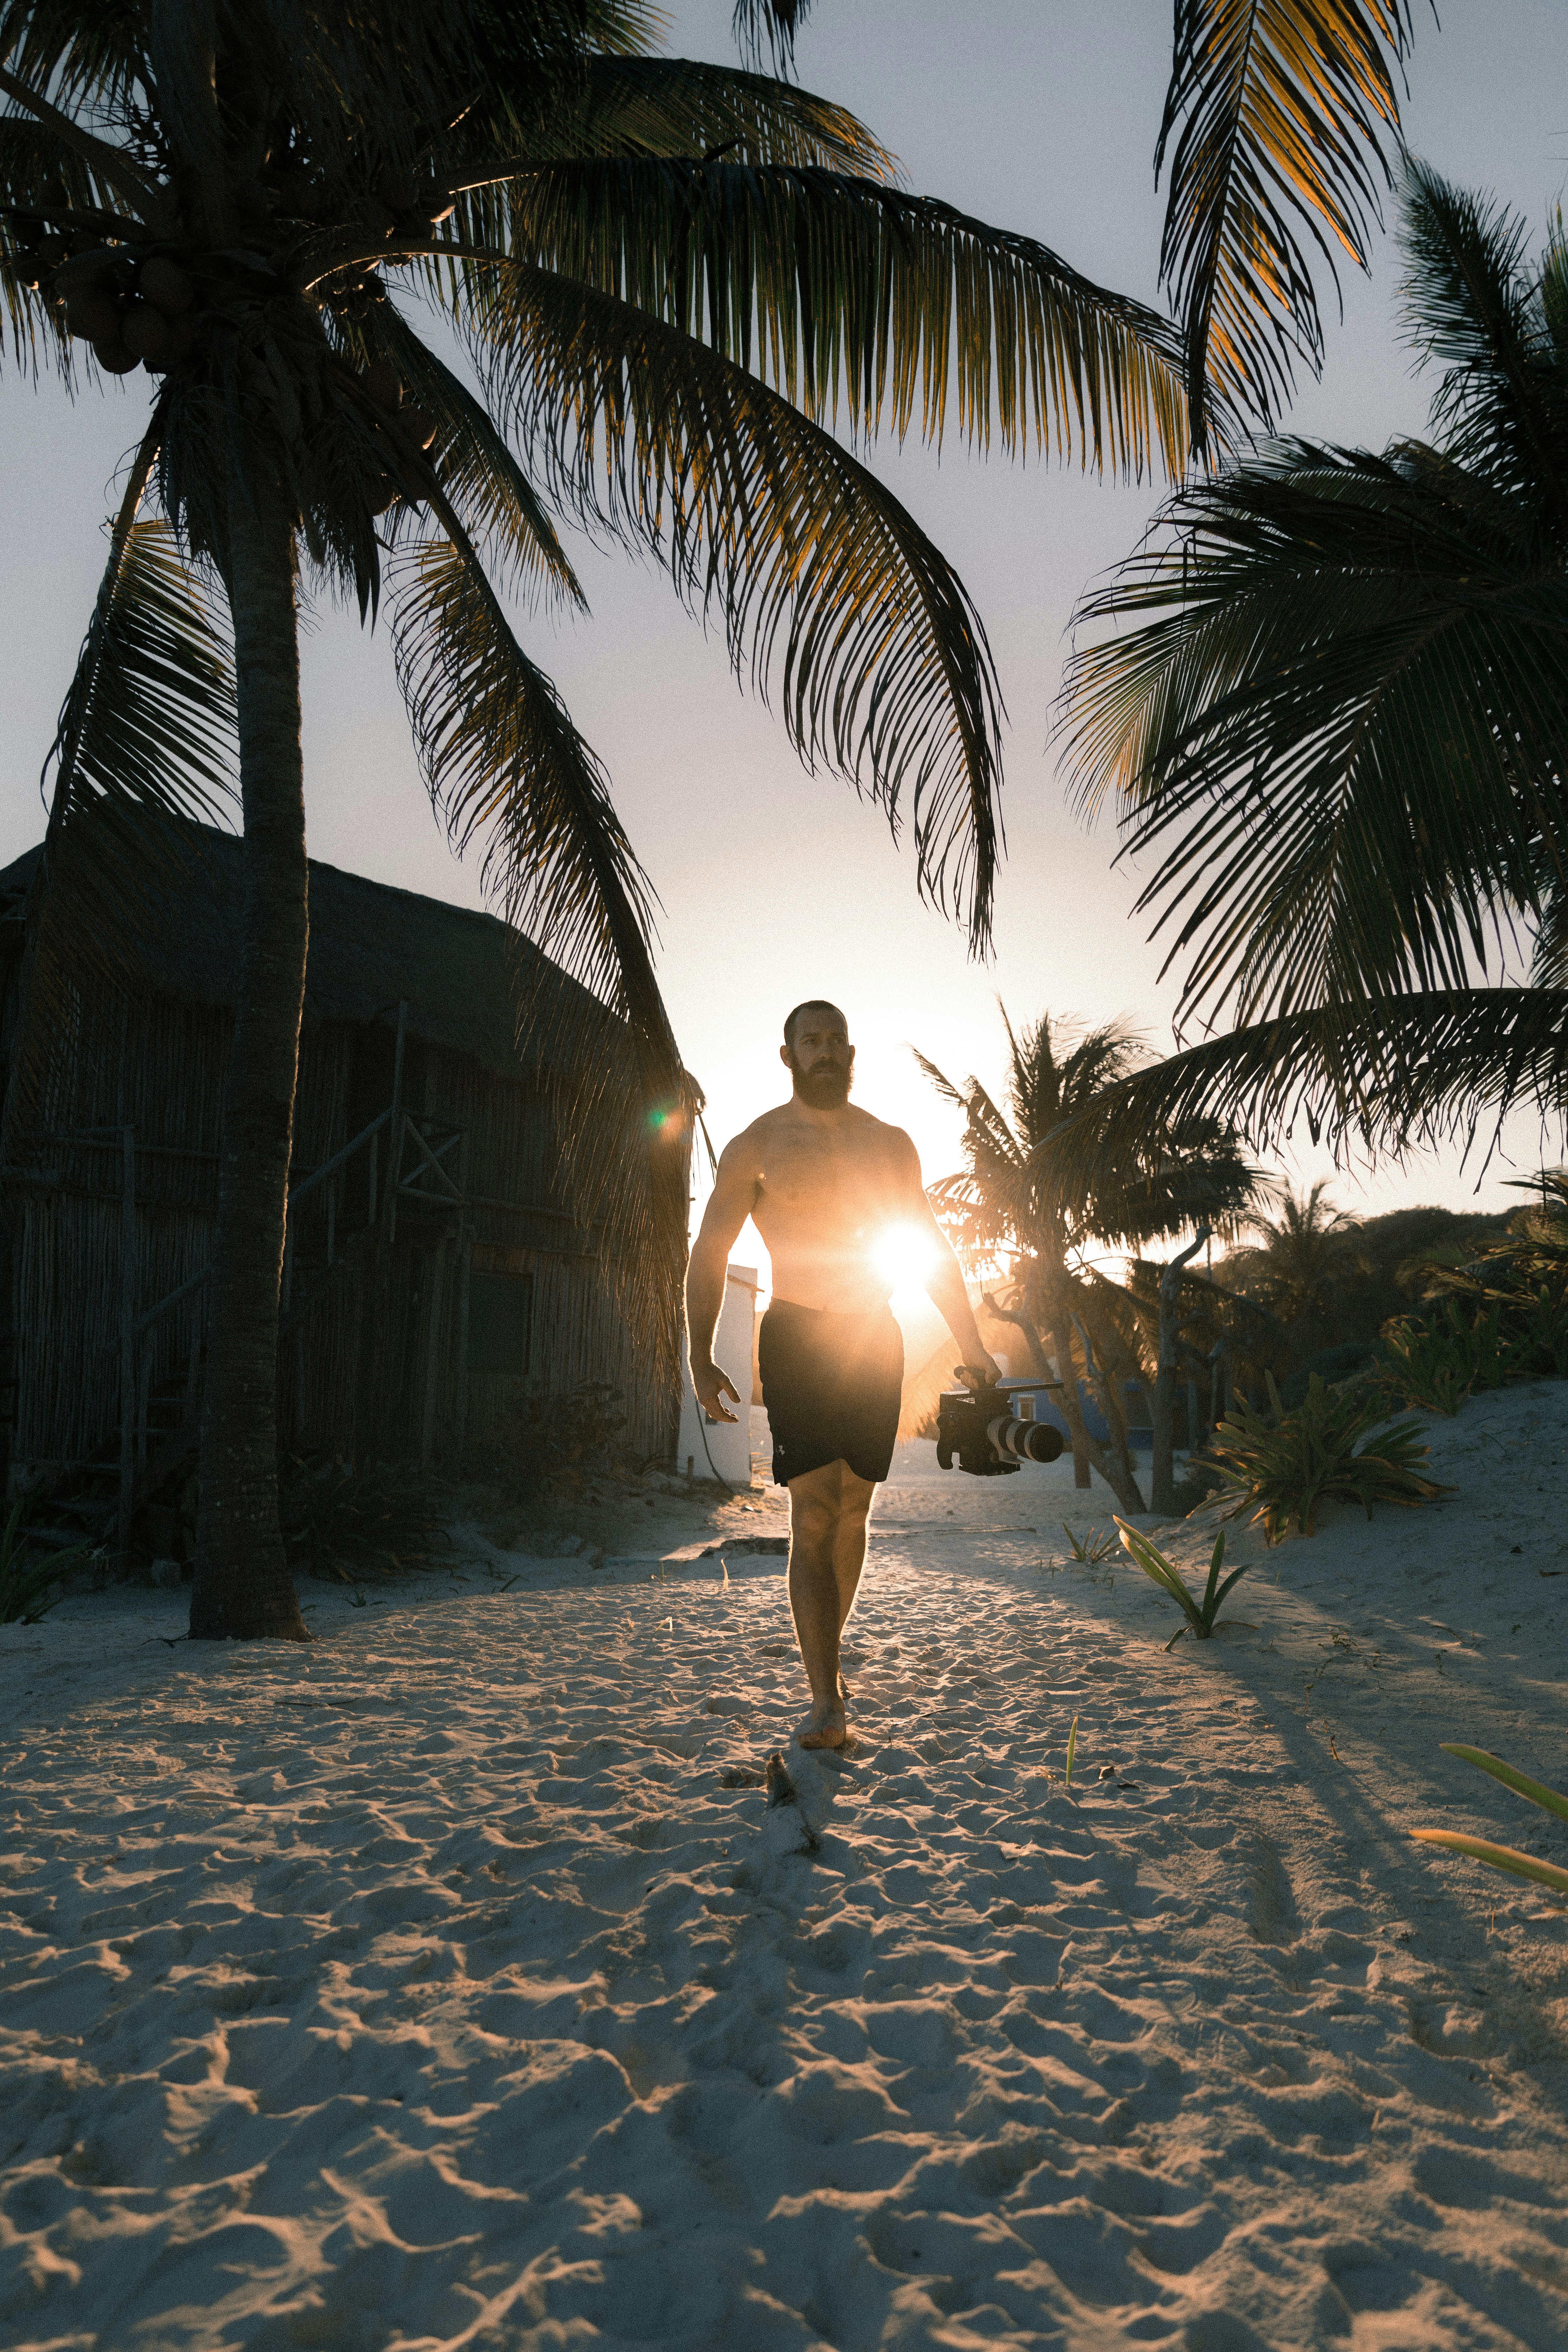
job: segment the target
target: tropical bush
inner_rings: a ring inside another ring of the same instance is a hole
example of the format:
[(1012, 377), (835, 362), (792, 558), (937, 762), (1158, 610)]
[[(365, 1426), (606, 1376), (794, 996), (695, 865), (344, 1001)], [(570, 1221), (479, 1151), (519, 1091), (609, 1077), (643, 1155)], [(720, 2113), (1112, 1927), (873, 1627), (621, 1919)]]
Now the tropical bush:
[[(1447, 1830), (1423, 1828), (1411, 1832), (1418, 1841), (1474, 1858), (1499, 1871), (1538, 1884), (1568, 1897), (1568, 1870), (1511, 1847), (1500, 1845)], [(1479, 1768), (1528, 1801), (1568, 1822), (1568, 1796), (1533, 1780), (1485, 1750), (1454, 1743), (1442, 1743), (1443, 1750)]]
[(502, 1483), (521, 1500), (568, 1500), (582, 1495), (595, 1479), (612, 1475), (626, 1458), (624, 1392), (605, 1382), (586, 1381), (557, 1394), (525, 1398), (509, 1423), (502, 1463)]
[(1382, 1352), (1386, 1363), (1385, 1385), (1413, 1402), (1448, 1413), (1471, 1391), (1499, 1388), (1510, 1380), (1568, 1377), (1568, 1180), (1560, 1171), (1546, 1171), (1537, 1181), (1542, 1193), (1542, 1207), (1516, 1213), (1506, 1234), (1484, 1237), (1463, 1262), (1445, 1252), (1403, 1270), (1440, 1295), (1419, 1315), (1394, 1319), (1384, 1328)]
[(1474, 1390), (1497, 1389), (1509, 1375), (1513, 1352), (1500, 1332), (1500, 1302), (1466, 1322), (1456, 1301), (1449, 1299), (1433, 1319), (1401, 1318), (1385, 1328), (1379, 1377), (1385, 1388), (1410, 1403), (1450, 1416)]
[(1185, 1621), (1164, 1646), (1169, 1650), (1190, 1630), (1197, 1640), (1211, 1638), (1221, 1605), (1249, 1563), (1237, 1567), (1221, 1583), (1219, 1580), (1225, 1549), (1225, 1531), (1220, 1529), (1214, 1547), (1203, 1602), (1194, 1601), (1174, 1563), (1139, 1530), (1118, 1519), (1121, 1539), (1133, 1562), (1154, 1582), (1174, 1599), (1184, 1612)]
[(1429, 1455), (1420, 1425), (1408, 1420), (1380, 1431), (1374, 1448), (1360, 1444), (1386, 1415), (1385, 1400), (1354, 1386), (1333, 1388), (1313, 1374), (1304, 1402), (1291, 1413), (1283, 1412), (1277, 1383), (1268, 1376), (1271, 1419), (1241, 1399), (1215, 1433), (1210, 1453), (1218, 1481), (1231, 1497), (1220, 1516), (1237, 1518), (1250, 1508), (1270, 1546), (1283, 1540), (1293, 1519), (1301, 1535), (1313, 1535), (1319, 1505), (1331, 1497), (1359, 1502), (1371, 1518), (1373, 1505), (1384, 1502), (1413, 1507), (1449, 1490), (1421, 1474), (1415, 1465)]
[(47, 1599), (51, 1586), (58, 1585), (63, 1578), (89, 1557), (91, 1546), (79, 1546), (35, 1553), (29, 1549), (26, 1528), (37, 1497), (31, 1494), (16, 1498), (0, 1537), (0, 1623), (36, 1623), (63, 1596), (58, 1591)]
[(340, 1457), (295, 1456), (283, 1465), (280, 1484), (281, 1520), (287, 1557), (292, 1566), (308, 1568), (311, 1574), (353, 1583), (367, 1571), (384, 1575), (426, 1564), (447, 1539), (426, 1483), (414, 1472), (399, 1466), (373, 1465), (351, 1466)]

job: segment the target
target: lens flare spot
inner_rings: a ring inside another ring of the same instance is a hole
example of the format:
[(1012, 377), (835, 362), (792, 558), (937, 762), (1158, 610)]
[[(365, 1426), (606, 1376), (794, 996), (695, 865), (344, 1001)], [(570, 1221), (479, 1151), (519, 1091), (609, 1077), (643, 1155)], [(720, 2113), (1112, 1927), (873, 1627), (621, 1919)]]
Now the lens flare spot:
[(878, 1240), (871, 1254), (879, 1272), (891, 1285), (895, 1296), (900, 1293), (919, 1293), (935, 1261), (935, 1252), (929, 1235), (911, 1223), (902, 1223), (888, 1228)]

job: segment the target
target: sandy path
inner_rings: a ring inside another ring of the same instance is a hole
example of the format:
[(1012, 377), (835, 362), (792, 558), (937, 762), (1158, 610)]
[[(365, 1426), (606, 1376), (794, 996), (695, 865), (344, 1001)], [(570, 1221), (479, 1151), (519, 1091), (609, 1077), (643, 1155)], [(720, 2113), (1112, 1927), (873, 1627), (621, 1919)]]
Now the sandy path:
[[(1438, 1469), (1464, 1490), (1434, 1511), (1343, 1522), (1272, 1556), (1231, 1602), (1256, 1630), (1163, 1652), (1174, 1614), (1128, 1570), (1061, 1569), (1058, 1516), (1109, 1523), (1054, 1473), (960, 1486), (901, 1463), (849, 1654), (864, 1741), (839, 1768), (793, 1758), (818, 1853), (800, 1854), (801, 1814), (745, 1786), (800, 1702), (777, 1563), (588, 1570), (534, 1561), (510, 1592), (476, 1541), (470, 1582), (354, 1611), (318, 1588), (313, 1651), (166, 1648), (184, 1613), (174, 1597), (73, 1603), (69, 1615), (0, 1634), (6, 1883), (0, 1903), (0, 2341), (25, 2347), (348, 2347), (852, 2352), (874, 2347), (1547, 2347), (1568, 2336), (1564, 1927), (1525, 1890), (1413, 1846), (1408, 1824), (1435, 1820), (1564, 1852), (1538, 1817), (1436, 1749), (1466, 1737), (1560, 1782), (1566, 1643), (1555, 1567), (1568, 1568), (1568, 1391), (1480, 1401), (1438, 1435)], [(1080, 1725), (1072, 1791), (1061, 1773), (1072, 1716)]]

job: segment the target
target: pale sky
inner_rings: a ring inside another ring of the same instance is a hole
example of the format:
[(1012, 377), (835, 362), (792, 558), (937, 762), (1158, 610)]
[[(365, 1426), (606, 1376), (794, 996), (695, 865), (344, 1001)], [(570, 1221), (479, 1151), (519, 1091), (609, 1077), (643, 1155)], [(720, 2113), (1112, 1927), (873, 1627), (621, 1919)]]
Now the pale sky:
[[(832, 778), (805, 776), (768, 710), (735, 686), (721, 647), (684, 613), (656, 570), (574, 545), (593, 615), (562, 625), (531, 619), (523, 633), (609, 770), (622, 817), (662, 899), (660, 975), (684, 1056), (708, 1093), (710, 1128), (720, 1144), (783, 1093), (776, 1048), (783, 1014), (797, 999), (822, 994), (845, 1006), (858, 1049), (857, 1100), (914, 1133), (929, 1180), (957, 1165), (958, 1118), (931, 1094), (907, 1049), (913, 1041), (953, 1076), (1001, 1077), (1000, 994), (1013, 1015), (1130, 1016), (1157, 1048), (1168, 1047), (1175, 989), (1129, 914), (1139, 887), (1105, 823), (1089, 833), (1069, 812), (1048, 736), (1070, 613), (1084, 584), (1131, 549), (1157, 500), (1150, 487), (1114, 488), (1062, 469), (908, 446), (879, 452), (877, 467), (958, 568), (987, 624), (1009, 711), (1004, 807), (1008, 838), (992, 963), (970, 963), (961, 930), (918, 905), (912, 856), (891, 847), (883, 821)], [(798, 47), (800, 79), (858, 112), (900, 157), (910, 186), (1045, 242), (1100, 281), (1154, 302), (1161, 208), (1151, 165), (1170, 53), (1170, 0), (820, 0)], [(43, 826), (37, 781), (100, 576), (112, 480), (147, 409), (144, 377), (68, 402), (52, 378), (34, 389), (5, 353), (7, 560), (0, 574), (0, 668), (6, 721), (0, 861), (37, 841)], [(1412, 148), (1451, 179), (1496, 192), (1542, 230), (1568, 178), (1568, 0), (1444, 0), (1441, 29), (1420, 13), (1405, 126)], [(303, 652), (308, 820), (312, 856), (441, 898), (480, 904), (478, 870), (448, 855), (418, 782), (384, 630), (362, 635), (355, 616), (321, 613)], [(1370, 446), (1425, 424), (1426, 396), (1398, 342), (1397, 253), (1384, 236), (1370, 280), (1347, 275), (1343, 326), (1324, 282), (1330, 351), (1323, 383), (1300, 387), (1291, 428)], [(1514, 1203), (1501, 1180), (1540, 1162), (1532, 1119), (1509, 1136), (1518, 1166), (1495, 1160), (1483, 1181), (1449, 1156), (1336, 1181), (1336, 1199), (1365, 1213), (1426, 1200), (1492, 1209)], [(670, 9), (672, 52), (731, 59), (731, 0), (689, 0)], [(1328, 1171), (1310, 1151), (1286, 1164), (1295, 1179)]]

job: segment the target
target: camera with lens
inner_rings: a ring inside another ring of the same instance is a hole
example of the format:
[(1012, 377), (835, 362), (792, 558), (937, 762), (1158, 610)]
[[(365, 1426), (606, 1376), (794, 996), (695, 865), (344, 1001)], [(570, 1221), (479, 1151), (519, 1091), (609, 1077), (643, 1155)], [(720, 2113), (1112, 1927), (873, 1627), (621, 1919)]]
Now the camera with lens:
[(942, 1391), (938, 1405), (937, 1461), (942, 1469), (952, 1468), (955, 1456), (962, 1470), (978, 1475), (1005, 1475), (1018, 1470), (1025, 1461), (1047, 1464), (1060, 1457), (1066, 1440), (1056, 1425), (1036, 1418), (1037, 1402), (1055, 1382), (1001, 1382)]

